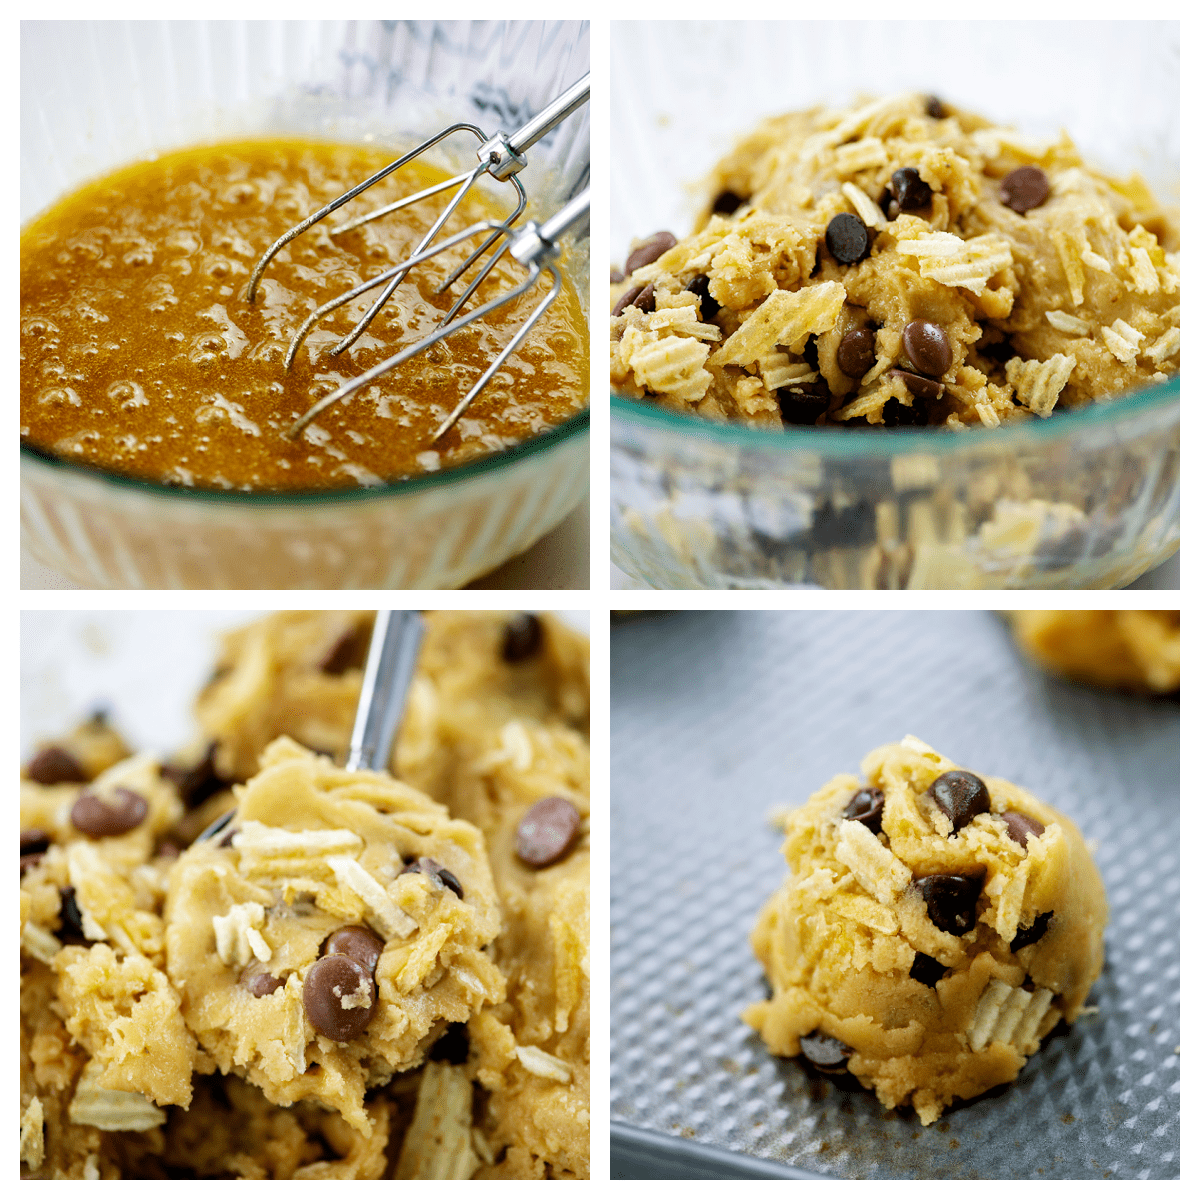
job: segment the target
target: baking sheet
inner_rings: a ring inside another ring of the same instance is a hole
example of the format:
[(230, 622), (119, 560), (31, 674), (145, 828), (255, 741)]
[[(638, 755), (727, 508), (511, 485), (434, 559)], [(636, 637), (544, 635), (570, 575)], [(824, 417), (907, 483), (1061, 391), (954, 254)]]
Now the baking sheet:
[[(1177, 701), (1140, 699), (1071, 685), (1046, 676), (1019, 657), (1000, 618), (990, 613), (697, 612), (648, 616), (612, 630), (611, 1109), (614, 1177), (655, 1178), (671, 1160), (679, 1178), (779, 1176), (766, 1160), (837, 1178), (1178, 1178), (1179, 1168), (1179, 733)], [(793, 1061), (773, 1058), (738, 1014), (765, 989), (747, 939), (757, 911), (785, 876), (780, 833), (767, 821), (770, 809), (797, 804), (839, 771), (855, 771), (866, 752), (909, 732), (971, 769), (1011, 779), (1071, 816), (1095, 846), (1110, 905), (1105, 968), (1089, 999), (1099, 1010), (1049, 1038), (1014, 1083), (959, 1107), (924, 1129), (910, 1108), (887, 1114), (870, 1093), (846, 1090)], [(725, 1173), (708, 1147), (750, 1157), (745, 1174)]]

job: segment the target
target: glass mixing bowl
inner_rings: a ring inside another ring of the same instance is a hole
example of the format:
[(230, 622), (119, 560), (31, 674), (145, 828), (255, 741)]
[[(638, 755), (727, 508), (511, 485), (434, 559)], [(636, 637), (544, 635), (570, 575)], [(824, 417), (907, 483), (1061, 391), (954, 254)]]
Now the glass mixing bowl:
[[(616, 396), (611, 403), (611, 535), (613, 561), (641, 585), (658, 588), (1119, 588), (1170, 556), (1179, 539), (1179, 385), (1176, 379), (1088, 409), (994, 430), (752, 429), (709, 422)], [(621, 259), (630, 240), (660, 229), (688, 232), (707, 193), (695, 186), (709, 167), (768, 115), (900, 90), (924, 90), (1038, 137), (1067, 129), (1088, 159), (1119, 175), (1139, 170), (1163, 202), (1177, 200), (1179, 176), (1179, 22), (971, 21), (614, 22), (612, 28), (612, 141), (623, 148), (612, 164), (612, 257)], [(725, 64), (760, 61), (767, 45), (772, 61), (805, 63), (800, 72), (726, 70)], [(696, 106), (697, 81), (703, 79), (704, 104)]]
[[(452, 121), (470, 121), (489, 133), (515, 127), (589, 69), (588, 22), (166, 22), (23, 22), (21, 209), (24, 222), (69, 190), (117, 166), (166, 149), (246, 135), (288, 133), (408, 147)], [(135, 482), (21, 449), (22, 544), (38, 561), (84, 587), (105, 588), (448, 588), (463, 585), (526, 549), (561, 520), (588, 493), (588, 417), (586, 410), (531, 441), (464, 466), (379, 488), (285, 495), (195, 492)], [(591, 160), (586, 106), (535, 147), (523, 175), (533, 218), (547, 216), (586, 181)], [(587, 240), (568, 253), (563, 264), (587, 309)], [(456, 139), (442, 165), (456, 167), (473, 148)]]

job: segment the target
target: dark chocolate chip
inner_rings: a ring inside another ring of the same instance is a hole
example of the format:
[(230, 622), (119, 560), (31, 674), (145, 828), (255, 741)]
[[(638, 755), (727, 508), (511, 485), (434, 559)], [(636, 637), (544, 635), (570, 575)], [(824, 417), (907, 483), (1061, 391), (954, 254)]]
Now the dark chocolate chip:
[(428, 1055), (430, 1059), (460, 1065), (466, 1062), (469, 1056), (470, 1046), (466, 1024), (454, 1023), (448, 1026), (445, 1033), (431, 1047)]
[(49, 786), (65, 783), (85, 783), (90, 778), (80, 763), (68, 751), (56, 746), (49, 746), (39, 751), (27, 765), (27, 774), (30, 779), (42, 785)]
[(370, 645), (372, 630), (371, 625), (360, 625), (343, 632), (327, 651), (318, 664), (323, 673), (336, 676), (355, 668), (362, 668), (365, 664)]
[(243, 971), (240, 981), (243, 987), (253, 996), (258, 998), (272, 994), (283, 986), (283, 981), (262, 970), (261, 966), (251, 964)]
[(620, 297), (612, 311), (612, 316), (620, 316), (626, 308), (632, 305), (642, 290), (642, 289), (636, 286), (631, 288)]
[(526, 864), (533, 867), (543, 867), (558, 861), (571, 849), (577, 838), (580, 825), (579, 812), (573, 804), (561, 797), (547, 797), (534, 804), (526, 812), (516, 830), (516, 854)]
[(373, 974), (384, 944), (372, 931), (362, 926), (344, 926), (330, 934), (322, 945), (321, 955), (342, 954), (352, 958)]
[(48, 849), (52, 839), (48, 832), (39, 828), (22, 828), (20, 832), (20, 852), (22, 857), (32, 854), (44, 853)]
[(817, 421), (827, 410), (831, 397), (828, 386), (823, 379), (811, 382), (799, 384), (792, 388), (778, 390), (776, 397), (779, 405), (781, 418), (785, 424), (807, 426), (815, 425)]
[(60, 888), (60, 926), (59, 935), (61, 940), (90, 941), (83, 929), (83, 918), (77, 902), (74, 887)]
[(656, 261), (665, 253), (676, 245), (676, 239), (670, 232), (661, 231), (651, 236), (644, 244), (634, 249), (628, 257), (625, 266), (625, 275), (630, 276), (638, 269)]
[(802, 356), (807, 364), (815, 371), (820, 371), (818, 339), (814, 336), (806, 339)]
[(650, 312), (655, 310), (655, 294), (653, 285), (648, 284), (637, 293), (633, 302), (633, 306), (643, 312)]
[(999, 196), (1001, 203), (1018, 213), (1023, 214), (1045, 203), (1050, 193), (1049, 180), (1041, 168), (1030, 165), (1016, 168), (1008, 173), (1000, 185)]
[(909, 977), (929, 987), (933, 987), (949, 970), (932, 957), (920, 952), (916, 952), (913, 964), (909, 973)]
[(854, 1053), (854, 1049), (834, 1037), (816, 1032), (800, 1039), (801, 1052), (810, 1063), (820, 1071), (831, 1074), (845, 1073), (850, 1056)]
[(928, 793), (941, 810), (950, 818), (955, 832), (973, 821), (974, 817), (990, 810), (990, 797), (987, 787), (981, 779), (972, 773), (960, 770), (954, 770), (940, 775), (930, 786)]
[(949, 369), (953, 357), (949, 339), (941, 325), (924, 319), (916, 319), (907, 323), (902, 330), (902, 342), (904, 350), (915, 371), (925, 376), (940, 377)]
[(876, 357), (874, 332), (865, 328), (850, 331), (843, 338), (837, 349), (836, 359), (838, 366), (846, 375), (859, 380), (874, 366)]
[(924, 426), (928, 424), (928, 401), (915, 396), (912, 405), (907, 406), (902, 404), (899, 399), (892, 397), (886, 401), (882, 410), (883, 424), (888, 427)]
[(703, 321), (710, 322), (717, 314), (721, 306), (710, 294), (710, 278), (704, 275), (698, 275), (687, 285), (687, 290), (700, 298), (700, 314)]
[(890, 185), (898, 207), (902, 211), (917, 211), (928, 206), (932, 200), (932, 189), (921, 177), (917, 169), (910, 167), (903, 167), (892, 174)]
[(156, 856), (160, 858), (173, 860), (178, 858), (181, 853), (180, 847), (171, 841), (163, 841), (156, 849)]
[(916, 881), (916, 885), (924, 899), (930, 920), (939, 930), (960, 936), (974, 928), (976, 921), (975, 907), (985, 879), (981, 876), (972, 877), (946, 874), (927, 876)]
[(624, 278), (623, 273), (617, 268), (610, 268), (610, 284), (619, 284)]
[(20, 874), (22, 878), (26, 872), (39, 864), (45, 857), (43, 853), (31, 853), (20, 855)]
[(941, 398), (946, 386), (939, 381), (899, 368), (891, 368), (887, 373), (901, 380), (915, 399), (927, 401)]
[(420, 872), (438, 880), (452, 891), (462, 900), (464, 893), (462, 885), (454, 874), (431, 858), (423, 856), (407, 864), (402, 873), (409, 873)]
[(218, 816), (196, 839), (197, 843), (209, 840), (215, 837), (224, 830), (233, 820), (236, 814), (236, 809), (232, 809)]
[(1014, 810), (1010, 810), (999, 814), (1002, 821), (1006, 824), (1009, 837), (1023, 848), (1027, 846), (1028, 837), (1038, 837), (1045, 832), (1045, 827), (1035, 819)]
[(884, 803), (884, 792), (877, 787), (869, 786), (860, 789), (852, 796), (843, 813), (843, 819), (860, 821), (877, 836), (881, 832)]
[(1014, 953), (1027, 946), (1038, 942), (1047, 931), (1053, 912), (1045, 912), (1037, 916), (1032, 924), (1027, 928), (1020, 928), (1010, 943), (1010, 950)]
[(866, 257), (870, 248), (870, 239), (866, 225), (857, 215), (848, 213), (838, 213), (829, 223), (825, 232), (825, 244), (828, 251), (839, 263), (852, 264), (860, 261)]
[(215, 766), (217, 743), (213, 741), (208, 744), (204, 756), (190, 768), (165, 763), (160, 770), (161, 775), (175, 785), (186, 807), (193, 809), (227, 786), (227, 781), (220, 777)]
[(723, 190), (712, 202), (712, 213), (720, 215), (731, 215), (745, 202), (744, 198), (730, 190)]
[(97, 838), (121, 835), (135, 828), (143, 822), (148, 813), (148, 804), (145, 798), (131, 789), (118, 786), (113, 789), (113, 803), (107, 803), (92, 791), (83, 791), (72, 808), (71, 819), (76, 828), (89, 837)]
[(942, 102), (936, 95), (931, 94), (926, 97), (925, 110), (928, 117), (937, 120), (943, 119), (949, 114)]
[(303, 991), (303, 1002), (307, 1016), (318, 1032), (331, 1040), (344, 1043), (353, 1040), (367, 1028), (376, 1007), (376, 988), (369, 972), (356, 960), (344, 954), (335, 954), (319, 958), (307, 971)]
[(511, 664), (523, 662), (535, 656), (542, 646), (543, 636), (542, 624), (537, 616), (530, 614), (517, 614), (509, 620), (504, 629), (501, 650), (501, 655), (504, 661)]

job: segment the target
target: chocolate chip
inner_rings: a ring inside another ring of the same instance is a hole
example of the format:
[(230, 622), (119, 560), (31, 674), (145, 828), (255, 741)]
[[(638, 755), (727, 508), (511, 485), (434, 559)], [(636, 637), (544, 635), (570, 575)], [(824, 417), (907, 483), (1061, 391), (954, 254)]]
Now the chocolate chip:
[(820, 371), (818, 339), (814, 336), (806, 339), (802, 356), (805, 362), (815, 371)]
[(538, 617), (531, 614), (518, 614), (510, 619), (504, 628), (501, 650), (501, 655), (504, 661), (511, 664), (522, 662), (535, 656), (541, 648), (543, 637), (542, 625)]
[(839, 263), (852, 264), (864, 259), (870, 251), (870, 241), (867, 227), (857, 215), (848, 213), (840, 213), (833, 217), (825, 230), (825, 244), (828, 251)]
[(850, 1056), (854, 1053), (853, 1049), (834, 1037), (816, 1032), (800, 1039), (801, 1052), (808, 1061), (820, 1071), (831, 1074), (845, 1073)]
[(216, 772), (215, 761), (217, 743), (213, 741), (208, 744), (204, 755), (194, 766), (188, 767), (165, 763), (160, 769), (161, 775), (175, 785), (186, 807), (192, 810), (228, 785)]
[(837, 349), (836, 359), (838, 366), (846, 375), (856, 379), (861, 379), (875, 363), (875, 335), (873, 331), (864, 328), (849, 331), (843, 338)]
[(843, 819), (859, 821), (877, 835), (881, 832), (884, 803), (884, 792), (877, 787), (869, 786), (861, 789), (852, 796), (843, 812)]
[(940, 398), (944, 391), (944, 383), (898, 368), (893, 368), (888, 371), (889, 376), (897, 377), (904, 383), (914, 398), (924, 401), (928, 401)]
[(1027, 928), (1020, 928), (1010, 943), (1010, 950), (1015, 953), (1026, 946), (1036, 943), (1042, 938), (1047, 931), (1053, 912), (1046, 912), (1038, 915), (1032, 924)]
[(948, 336), (942, 326), (934, 322), (922, 319), (916, 319), (907, 323), (902, 330), (902, 342), (904, 350), (914, 369), (923, 376), (940, 377), (949, 369), (953, 357)]
[(1008, 173), (1000, 185), (999, 196), (1000, 202), (1021, 215), (1045, 203), (1050, 193), (1049, 180), (1041, 168), (1030, 165), (1016, 168)]
[(890, 428), (897, 427), (924, 426), (929, 424), (928, 401), (919, 397), (914, 397), (912, 405), (907, 406), (902, 404), (899, 399), (892, 397), (886, 401), (882, 410), (883, 424)]
[(814, 426), (818, 420), (827, 410), (831, 397), (827, 383), (822, 379), (778, 391), (776, 397), (779, 405), (781, 418), (787, 425)]
[(625, 293), (621, 297), (617, 302), (612, 311), (612, 316), (620, 316), (626, 308), (632, 305), (642, 290), (642, 289), (636, 286), (631, 288)]
[(171, 841), (163, 841), (156, 849), (155, 853), (157, 857), (170, 860), (177, 859), (181, 853), (180, 847)]
[(80, 763), (68, 752), (57, 746), (49, 746), (39, 751), (27, 765), (27, 774), (30, 779), (45, 786), (67, 783), (85, 783), (90, 778)]
[(360, 668), (364, 666), (369, 650), (372, 632), (371, 625), (356, 626), (344, 632), (339, 637), (327, 651), (318, 664), (320, 670), (325, 674), (336, 676), (355, 668)]
[(956, 935), (962, 935), (974, 928), (976, 921), (975, 907), (984, 882), (983, 877), (974, 877), (947, 874), (927, 876), (916, 881), (916, 885), (924, 899), (930, 920), (939, 930)]
[(455, 875), (431, 858), (422, 856), (407, 865), (401, 873), (411, 873), (420, 872), (438, 880), (452, 891), (462, 900), (464, 893), (463, 888)]
[(650, 312), (655, 310), (655, 294), (653, 285), (648, 284), (639, 291), (633, 302), (633, 306), (643, 312)]
[(83, 918), (77, 902), (74, 887), (60, 888), (60, 926), (59, 935), (61, 940), (90, 941), (83, 929)]
[(224, 830), (233, 820), (236, 814), (236, 809), (231, 809), (218, 817), (203, 831), (195, 839), (197, 843), (209, 840), (215, 837)]
[(22, 879), (26, 872), (39, 864), (45, 857), (43, 853), (32, 853), (20, 855), (20, 874)]
[(51, 842), (51, 836), (46, 830), (35, 828), (21, 828), (20, 833), (20, 852), (22, 857), (27, 855), (43, 853), (48, 849)]
[(355, 960), (373, 975), (379, 957), (384, 947), (384, 942), (370, 930), (362, 926), (345, 926), (330, 934), (321, 949), (322, 955), (343, 954)]
[(638, 269), (656, 261), (665, 253), (676, 245), (676, 239), (670, 232), (661, 231), (656, 233), (642, 245), (634, 249), (628, 257), (625, 266), (625, 275), (630, 276)]
[(970, 823), (977, 816), (990, 810), (990, 797), (987, 787), (980, 778), (966, 771), (954, 770), (940, 775), (930, 786), (928, 793), (940, 809), (950, 818), (954, 832)]
[(431, 1060), (460, 1065), (466, 1062), (469, 1056), (470, 1045), (466, 1025), (461, 1023), (449, 1024), (446, 1031), (431, 1047), (428, 1055)]
[(932, 957), (920, 952), (916, 952), (913, 964), (909, 973), (909, 977), (929, 987), (933, 987), (949, 970)]
[(219, 848), (228, 848), (232, 847), (233, 841), (238, 832), (237, 826), (231, 825), (218, 842)]
[(1045, 832), (1045, 827), (1035, 819), (1014, 810), (1010, 810), (998, 815), (1006, 823), (1008, 836), (1023, 848), (1027, 846), (1028, 837), (1038, 837)]
[(623, 281), (624, 277), (623, 273), (618, 268), (610, 268), (610, 284), (617, 284)]
[(698, 275), (688, 285), (686, 290), (700, 297), (700, 314), (703, 321), (710, 322), (717, 314), (721, 306), (710, 294), (710, 278), (704, 275)]
[(917, 211), (928, 206), (932, 200), (932, 189), (921, 177), (917, 169), (910, 167), (903, 167), (892, 174), (890, 184), (891, 190), (900, 211)]
[(516, 831), (516, 855), (526, 864), (533, 867), (547, 866), (561, 859), (572, 847), (578, 835), (580, 823), (579, 813), (574, 805), (562, 797), (547, 797), (532, 805), (525, 813)]
[(720, 215), (728, 215), (733, 213), (745, 202), (744, 198), (730, 190), (723, 190), (712, 202), (712, 213)]
[(928, 117), (937, 120), (944, 119), (948, 113), (941, 100), (935, 95), (930, 94), (926, 97), (925, 110)]
[(272, 994), (283, 986), (283, 981), (262, 970), (260, 966), (250, 964), (243, 972), (240, 979), (242, 986), (253, 996), (258, 998)]
[(143, 822), (148, 813), (148, 804), (144, 797), (131, 789), (120, 786), (113, 788), (113, 804), (107, 803), (92, 791), (85, 791), (79, 796), (71, 810), (71, 820), (78, 830), (90, 837), (97, 838), (121, 835), (135, 828)]
[(356, 960), (344, 954), (335, 954), (319, 958), (308, 970), (303, 987), (303, 1003), (308, 1018), (320, 1034), (337, 1042), (348, 1042), (363, 1032), (371, 1020), (376, 1006), (376, 988), (369, 972)]

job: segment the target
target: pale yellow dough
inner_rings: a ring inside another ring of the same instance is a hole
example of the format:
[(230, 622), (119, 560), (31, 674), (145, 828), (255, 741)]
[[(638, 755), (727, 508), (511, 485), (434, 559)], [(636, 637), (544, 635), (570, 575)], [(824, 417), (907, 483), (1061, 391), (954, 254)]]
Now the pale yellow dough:
[(1156, 610), (1046, 611), (1013, 611), (1009, 616), (1018, 644), (1032, 659), (1047, 670), (1082, 683), (1156, 693), (1176, 692), (1180, 684), (1180, 615), (1178, 611)]
[[(847, 804), (864, 783), (853, 776), (840, 774), (789, 816), (784, 850), (791, 876), (763, 909), (751, 939), (771, 986), (771, 998), (748, 1007), (744, 1016), (776, 1055), (800, 1054), (800, 1039), (818, 1031), (852, 1048), (847, 1068), (889, 1108), (911, 1104), (924, 1125), (936, 1120), (946, 1106), (1012, 1080), (1057, 1022), (1076, 1020), (1103, 965), (1103, 934), (1107, 913), (1103, 884), (1078, 829), (1071, 821), (1024, 790), (998, 777), (982, 776), (990, 795), (990, 812), (978, 815), (951, 837), (951, 822), (926, 794), (934, 779), (957, 766), (913, 737), (870, 753), (861, 765), (867, 784), (882, 789), (885, 797), (881, 835), (842, 817)], [(974, 928), (960, 937), (934, 926), (912, 879), (935, 874), (984, 875)], [(1041, 822), (1045, 831), (1022, 848), (996, 814), (1012, 810)], [(909, 976), (918, 952), (937, 960), (946, 973), (933, 987)], [(1041, 938), (1013, 953), (1011, 940), (1045, 913), (1053, 913)]]

